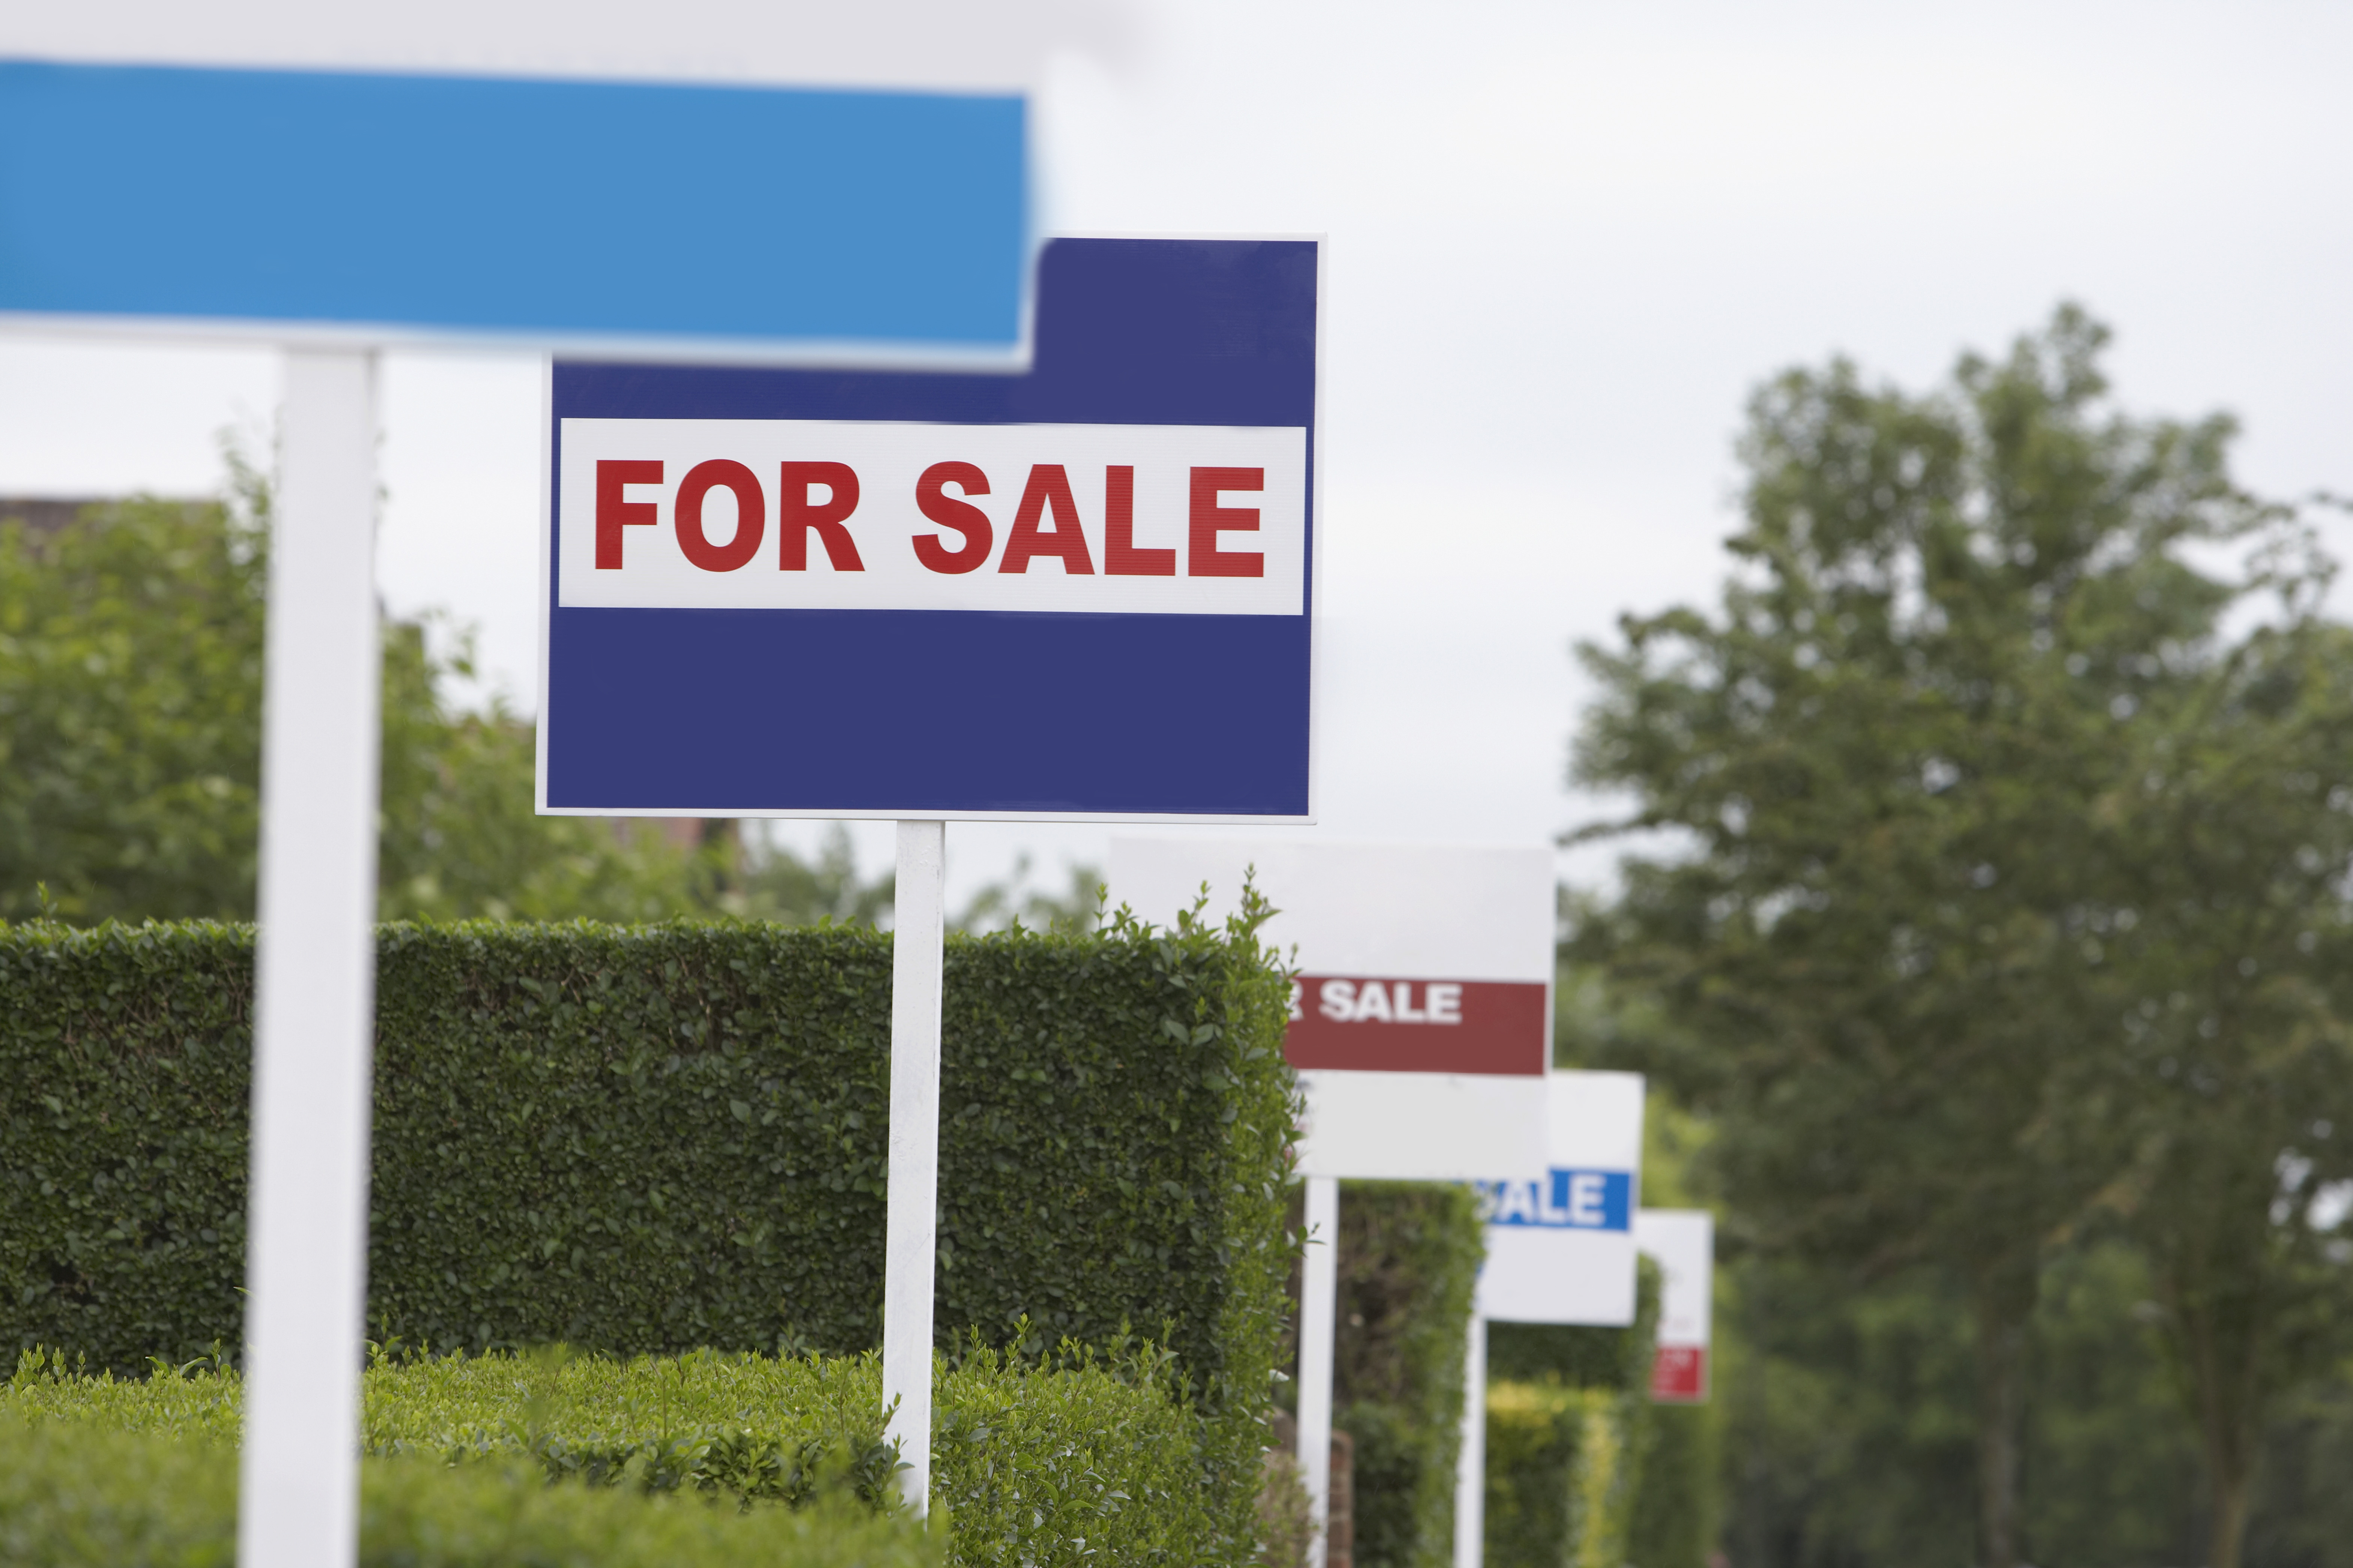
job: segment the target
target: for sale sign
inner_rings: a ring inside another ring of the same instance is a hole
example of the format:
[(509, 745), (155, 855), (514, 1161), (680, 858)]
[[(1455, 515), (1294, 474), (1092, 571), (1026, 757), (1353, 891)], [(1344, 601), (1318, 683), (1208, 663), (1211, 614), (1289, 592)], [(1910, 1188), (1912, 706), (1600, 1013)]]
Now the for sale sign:
[(1704, 1403), (1709, 1396), (1714, 1248), (1713, 1215), (1706, 1210), (1641, 1210), (1635, 1217), (1634, 1236), (1639, 1251), (1659, 1262), (1662, 1276), (1661, 1315), (1650, 1388), (1652, 1400), (1664, 1403)]
[(1552, 857), (1546, 849), (1125, 839), (1113, 841), (1109, 883), (1113, 900), (1158, 921), (1192, 903), (1206, 881), (1215, 910), (1230, 909), (1248, 870), (1278, 910), (1263, 934), (1283, 951), (1295, 949), (1300, 968), (1285, 1047), (1309, 1104), (1298, 1159), (1305, 1175), (1462, 1181), (1512, 1160), (1540, 1167), (1545, 1148), (1554, 916)]
[(552, 374), (541, 782), (543, 811), (617, 815), (1303, 820), (1310, 817), (1319, 246), (1313, 241), (1059, 241), (1044, 250), (1034, 368), (1018, 375), (688, 368), (558, 363)]
[(1488, 1251), (1478, 1286), (1478, 1311), (1492, 1321), (1620, 1326), (1633, 1322), (1636, 1307), (1636, 1241), (1634, 1226), (1641, 1167), (1644, 1081), (1639, 1074), (1562, 1070), (1549, 1075), (1547, 1158), (1515, 1175), (1487, 1177), (1477, 1182)]

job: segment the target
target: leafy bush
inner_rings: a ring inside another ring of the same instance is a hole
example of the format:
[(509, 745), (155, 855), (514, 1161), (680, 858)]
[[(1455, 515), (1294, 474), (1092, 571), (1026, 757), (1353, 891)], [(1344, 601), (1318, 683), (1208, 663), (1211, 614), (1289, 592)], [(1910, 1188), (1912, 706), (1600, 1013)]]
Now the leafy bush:
[(1628, 1533), (1628, 1560), (1642, 1568), (1705, 1568), (1715, 1548), (1721, 1525), (1720, 1455), (1720, 1405), (1656, 1405), (1647, 1414), (1648, 1436), (1641, 1462), (1641, 1477)]
[[(679, 924), (645, 928), (468, 924), (380, 929), (369, 1324), (387, 1344), (478, 1350), (560, 1342), (623, 1356), (694, 1348), (859, 1352), (880, 1338), (891, 942), (870, 931)], [(1092, 937), (1009, 933), (949, 942), (945, 980), (937, 1321), (943, 1350), (962, 1355), (968, 1331), (1035, 1360), (1063, 1339), (1109, 1348), (1134, 1324), (1163, 1337), (1183, 1392), (1206, 1420), (1194, 1458), (1236, 1554), (1248, 1549), (1288, 1257), (1282, 1209), (1293, 1082), (1280, 1055), (1288, 989), (1251, 913), (1220, 931), (1182, 917), (1174, 931), (1120, 921)], [(60, 1344), (119, 1371), (239, 1342), (252, 958), (250, 928), (190, 924), (73, 931), (39, 924), (0, 930), (0, 1343)]]
[[(232, 451), (229, 479), (237, 505), (138, 498), (92, 505), (53, 531), (0, 512), (0, 714), (6, 714), (0, 798), (0, 919), (53, 909), (69, 920), (250, 916), (256, 886), (269, 486)], [(652, 919), (724, 902), (717, 856), (672, 845), (659, 834), (617, 835), (607, 820), (533, 815), (533, 728), (494, 699), (488, 712), (458, 713), (440, 696), (444, 686), (474, 674), (465, 646), (447, 659), (428, 649), (420, 623), (388, 621), (384, 629), (379, 911), (387, 916), (469, 914)], [(792, 906), (756, 885), (741, 889), (779, 912)]]
[[(457, 1470), (418, 1458), (370, 1458), (362, 1462), (359, 1564), (364, 1568), (825, 1568), (849, 1562), (866, 1568), (934, 1568), (944, 1560), (944, 1542), (910, 1521), (840, 1506), (742, 1512), (694, 1500), (570, 1485), (550, 1486), (514, 1464), (474, 1466)], [(101, 1424), (37, 1424), (0, 1413), (0, 1559), (17, 1568), (234, 1568), (237, 1452), (226, 1443), (115, 1429)]]
[[(897, 1512), (896, 1455), (882, 1440), (880, 1373), (873, 1357), (777, 1359), (703, 1352), (683, 1357), (617, 1360), (551, 1353), (379, 1361), (363, 1377), (362, 1449), (373, 1458), (499, 1476), (534, 1473), (558, 1488), (709, 1497), (758, 1515), (793, 1509)], [(1227, 1552), (1226, 1526), (1200, 1477), (1203, 1424), (1171, 1386), (1168, 1359), (1147, 1345), (1105, 1362), (1079, 1347), (1036, 1370), (984, 1348), (940, 1369), (934, 1438), (935, 1498), (948, 1521), (951, 1560), (970, 1568), (1075, 1568), (1090, 1561), (1189, 1567)], [(109, 1447), (114, 1436), (179, 1447), (186, 1454), (234, 1452), (242, 1393), (237, 1373), (213, 1363), (133, 1380), (75, 1374), (49, 1357), (27, 1352), (0, 1395), (0, 1427), (49, 1436), (75, 1453), (128, 1457), (166, 1487), (201, 1481), (202, 1464), (158, 1450)], [(199, 1509), (187, 1529), (208, 1528)]]
[(1488, 1568), (1563, 1568), (1571, 1562), (1571, 1488), (1588, 1401), (1607, 1402), (1609, 1394), (1554, 1382), (1539, 1384), (1505, 1381), (1492, 1383), (1487, 1392), (1485, 1438), (1484, 1561)]
[(1285, 1447), (1271, 1447), (1265, 1455), (1264, 1470), (1257, 1502), (1261, 1546), (1257, 1562), (1266, 1568), (1307, 1568), (1314, 1536), (1312, 1505), (1296, 1457)]

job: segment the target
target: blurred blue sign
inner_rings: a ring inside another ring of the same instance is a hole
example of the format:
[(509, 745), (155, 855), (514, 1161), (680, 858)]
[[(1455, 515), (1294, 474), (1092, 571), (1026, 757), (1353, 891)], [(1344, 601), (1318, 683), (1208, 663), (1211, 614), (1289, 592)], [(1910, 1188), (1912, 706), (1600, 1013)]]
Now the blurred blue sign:
[(1026, 110), (1019, 96), (669, 86), (606, 81), (0, 62), (0, 313), (250, 330), (258, 336), (493, 337), (582, 352), (1014, 361), (1021, 347), (1031, 261)]
[(1473, 1184), (1479, 1194), (1481, 1215), (1491, 1226), (1629, 1232), (1632, 1225), (1633, 1175), (1628, 1172), (1552, 1169), (1544, 1180), (1483, 1181)]

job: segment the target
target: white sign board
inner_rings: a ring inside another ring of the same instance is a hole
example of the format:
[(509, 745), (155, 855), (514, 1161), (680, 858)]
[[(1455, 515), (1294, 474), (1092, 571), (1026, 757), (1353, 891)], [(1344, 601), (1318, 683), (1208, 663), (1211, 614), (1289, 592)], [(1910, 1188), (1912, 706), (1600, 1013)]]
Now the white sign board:
[(1632, 1222), (1639, 1193), (1644, 1082), (1640, 1074), (1560, 1070), (1550, 1075), (1548, 1157), (1505, 1177), (1490, 1172), (1477, 1182), (1489, 1247), (1478, 1286), (1478, 1312), (1488, 1321), (1621, 1327), (1633, 1322), (1636, 1310), (1636, 1244)]
[(1714, 1220), (1708, 1210), (1641, 1210), (1635, 1215), (1634, 1237), (1638, 1251), (1657, 1260), (1662, 1273), (1662, 1308), (1651, 1386), (1651, 1399), (1666, 1403), (1704, 1403), (1709, 1396), (1713, 1280)]
[(1555, 922), (1555, 879), (1550, 849), (1185, 839), (1114, 839), (1108, 880), (1112, 902), (1164, 924), (1208, 886), (1213, 918), (1234, 908), (1246, 870), (1279, 910), (1261, 933), (1300, 965), (1286, 1051), (1308, 1100), (1298, 1168), (1309, 1177), (1466, 1181), (1502, 1169), (1539, 1167), (1545, 1159)]

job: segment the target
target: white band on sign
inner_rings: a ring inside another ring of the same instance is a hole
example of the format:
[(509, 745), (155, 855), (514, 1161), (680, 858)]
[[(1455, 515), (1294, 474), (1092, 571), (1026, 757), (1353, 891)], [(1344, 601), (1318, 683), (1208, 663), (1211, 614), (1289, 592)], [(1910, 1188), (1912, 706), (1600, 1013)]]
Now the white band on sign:
[(908, 610), (1287, 616), (1303, 614), (1306, 584), (1306, 433), (1303, 428), (573, 418), (562, 423), (559, 591), (564, 606)]

